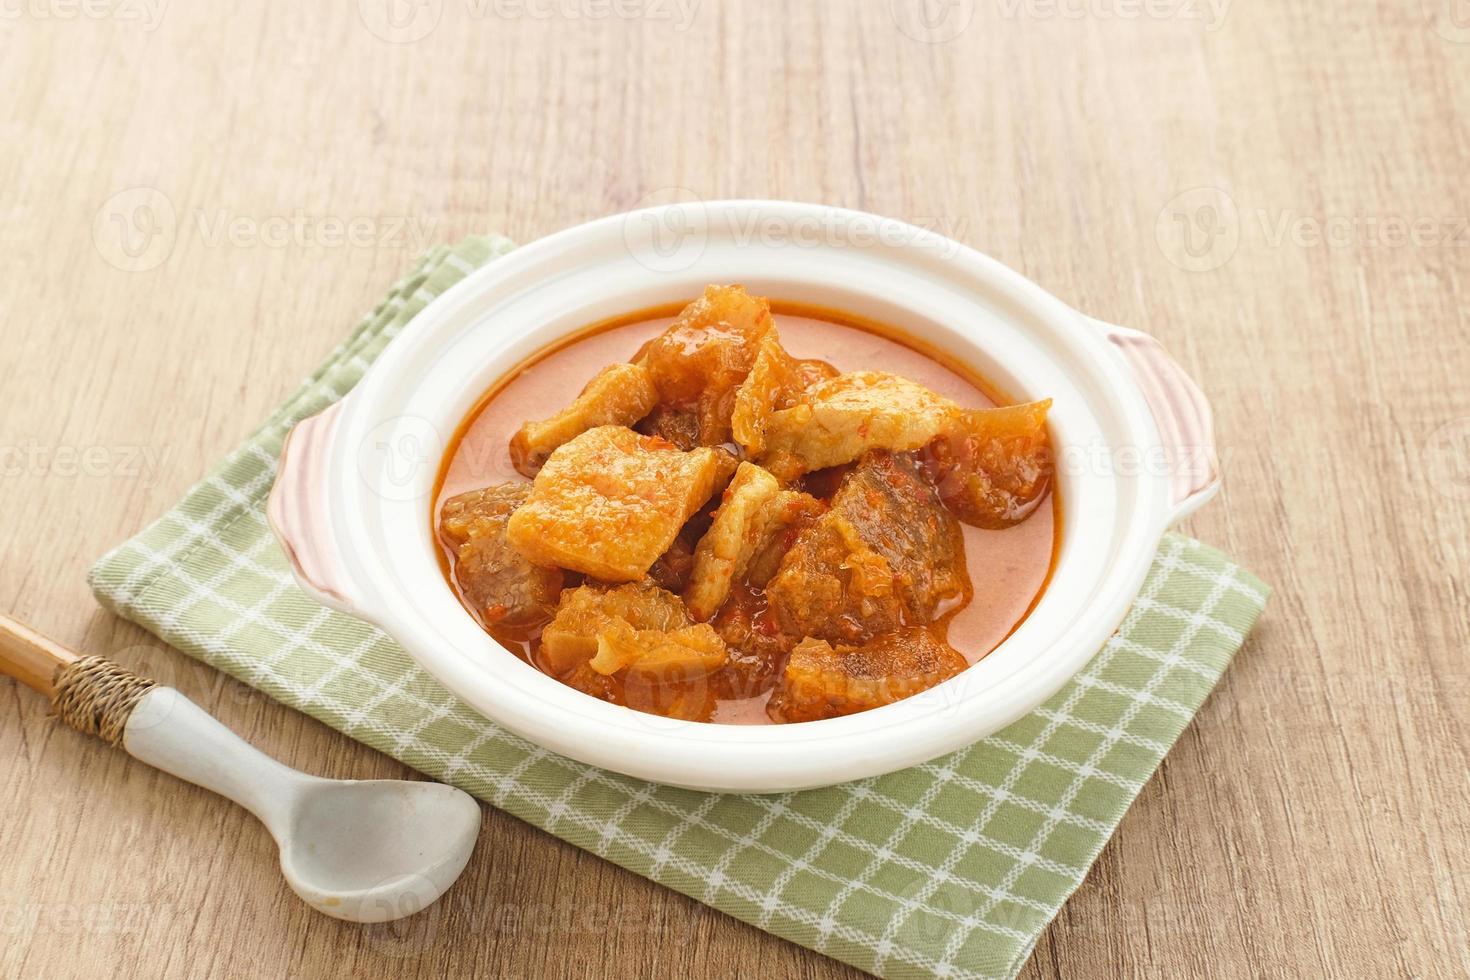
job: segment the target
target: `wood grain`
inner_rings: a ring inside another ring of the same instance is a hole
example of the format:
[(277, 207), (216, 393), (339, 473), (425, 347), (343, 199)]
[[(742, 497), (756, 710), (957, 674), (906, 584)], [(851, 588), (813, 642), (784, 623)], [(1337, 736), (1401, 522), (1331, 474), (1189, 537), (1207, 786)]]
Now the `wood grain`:
[[(440, 19), (423, 38), (398, 44), (426, 22), (386, 22), (381, 4), (167, 4), (129, 0), (93, 7), (29, 0), (0, 18), (0, 242), (7, 268), (0, 341), (0, 607), (79, 650), (105, 654), (185, 690), (244, 736), (288, 763), (334, 776), (399, 776), (404, 768), (171, 651), (95, 607), (82, 578), (91, 560), (167, 507), (314, 366), (425, 242), (496, 228), (521, 241), (684, 188), (699, 196), (785, 197), (848, 205), (928, 224), (990, 253), (1096, 317), (1155, 333), (1206, 386), (1225, 451), (1226, 492), (1186, 528), (1231, 552), (1278, 589), (1263, 624), (1040, 945), (1027, 976), (1461, 976), (1470, 971), (1470, 736), (1470, 228), (1470, 23), (1462, 2), (1290, 3), (1166, 1), (1140, 8), (1099, 0), (957, 0), (966, 28), (941, 44), (912, 40), (911, 3), (696, 3), (686, 25), (667, 2), (428, 0), (406, 9)], [(0, 976), (848, 975), (853, 972), (653, 885), (493, 811), (467, 875), (433, 914), (372, 931), (309, 913), (279, 881), (268, 837), (244, 812), (52, 725), (39, 697), (6, 681), (0, 732)]]

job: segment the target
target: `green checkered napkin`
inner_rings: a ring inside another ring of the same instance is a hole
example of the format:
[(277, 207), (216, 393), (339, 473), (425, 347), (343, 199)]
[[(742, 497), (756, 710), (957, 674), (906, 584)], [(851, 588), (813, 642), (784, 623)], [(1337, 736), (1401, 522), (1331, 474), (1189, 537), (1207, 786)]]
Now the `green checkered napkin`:
[(1263, 608), (1268, 589), (1221, 554), (1182, 536), (1167, 537), (1139, 599), (1116, 636), (1064, 690), (1018, 723), (966, 749), (907, 771), (824, 789), (773, 796), (716, 796), (646, 783), (567, 760), (499, 729), (447, 693), (382, 632), (316, 604), (296, 587), (263, 515), (283, 438), (291, 425), (343, 397), (382, 349), (426, 304), (469, 272), (513, 248), (503, 237), (479, 237), (431, 251), (328, 360), (249, 440), (157, 522), (98, 561), (90, 582), (100, 601), (184, 651), (434, 778), (450, 782), (551, 833), (768, 931), (881, 976), (1010, 977), (1019, 971), (1044, 927), (1079, 884), (1129, 805), (1216, 682)]

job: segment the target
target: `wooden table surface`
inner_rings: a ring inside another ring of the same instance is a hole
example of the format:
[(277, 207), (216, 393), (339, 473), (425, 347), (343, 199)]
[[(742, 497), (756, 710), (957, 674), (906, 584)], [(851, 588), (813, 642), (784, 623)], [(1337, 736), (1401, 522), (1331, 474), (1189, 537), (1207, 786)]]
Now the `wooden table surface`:
[[(324, 356), (424, 244), (492, 228), (524, 241), (583, 220), (675, 196), (792, 198), (852, 206), (925, 224), (989, 253), (1091, 315), (1155, 333), (1203, 383), (1216, 409), (1227, 479), (1223, 494), (1185, 529), (1233, 554), (1277, 589), (1259, 629), (1038, 947), (1026, 976), (1462, 976), (1470, 971), (1470, 683), (1470, 6), (1463, 0), (1331, 4), (1253, 0), (927, 0), (851, 4), (662, 0), (368, 0), (318, 4), (170, 4), (160, 0), (28, 0), (0, 5), (0, 246), (7, 257), (0, 325), (0, 607), (66, 643), (155, 673), (286, 763), (335, 776), (400, 777), (404, 767), (184, 657), (96, 607), (83, 581), (91, 560), (165, 509)], [(4, 681), (0, 742), (0, 976), (842, 976), (853, 972), (658, 887), (492, 810), (467, 873), (434, 915), (369, 930), (307, 912), (280, 882), (269, 837), (243, 811), (51, 724), (40, 697)]]

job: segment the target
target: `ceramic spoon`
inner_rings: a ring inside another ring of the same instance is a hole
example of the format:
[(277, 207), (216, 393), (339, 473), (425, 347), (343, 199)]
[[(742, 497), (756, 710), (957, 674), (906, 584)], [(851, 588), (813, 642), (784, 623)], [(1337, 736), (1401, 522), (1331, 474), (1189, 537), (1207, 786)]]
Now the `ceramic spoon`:
[(224, 796), (242, 805), (264, 823), (279, 846), (281, 869), (291, 888), (307, 903), (330, 916), (358, 922), (380, 922), (411, 915), (435, 901), (460, 876), (477, 838), (482, 813), (476, 800), (461, 791), (435, 782), (335, 780), (311, 776), (288, 767), (258, 752), (176, 690), (143, 680), (102, 658), (80, 656), (0, 614), (0, 670), (49, 697), (58, 716), (73, 727), (124, 748), (137, 759)]

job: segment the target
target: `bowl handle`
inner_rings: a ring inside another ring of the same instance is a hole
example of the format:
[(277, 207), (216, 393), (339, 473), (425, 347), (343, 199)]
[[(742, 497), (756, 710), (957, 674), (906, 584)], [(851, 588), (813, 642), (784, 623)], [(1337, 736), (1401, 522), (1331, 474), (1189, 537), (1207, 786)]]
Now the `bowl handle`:
[(327, 461), (343, 404), (341, 400), (316, 415), (303, 419), (289, 432), (282, 447), (277, 474), (267, 502), (267, 521), (281, 546), (300, 586), (316, 599), (340, 611), (356, 615), (360, 604), (346, 572), (344, 557), (333, 533), (333, 522), (327, 492)]
[[(1200, 388), (1152, 336), (1139, 331), (1093, 320), (1109, 342), (1120, 352), (1127, 367), (1145, 397), (1160, 433), (1166, 467), (1172, 489), (1172, 509), (1167, 517), (1171, 526), (1191, 514), (1216, 494), (1221, 482), (1211, 408)], [(1156, 465), (1155, 461), (1145, 460), (1145, 465)]]

